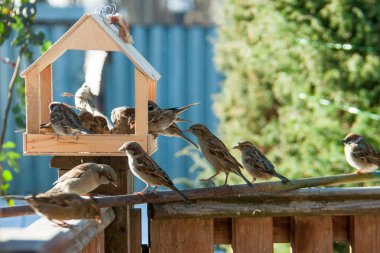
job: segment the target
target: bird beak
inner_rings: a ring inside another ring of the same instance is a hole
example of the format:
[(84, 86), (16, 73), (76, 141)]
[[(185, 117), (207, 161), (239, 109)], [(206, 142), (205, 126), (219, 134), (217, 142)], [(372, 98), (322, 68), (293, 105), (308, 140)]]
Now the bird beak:
[(97, 223), (101, 224), (101, 216), (96, 216), (95, 219)]
[(342, 143), (346, 144), (346, 140), (342, 139), (344, 140), (341, 140)]
[(123, 146), (119, 148), (118, 151), (121, 152), (125, 151), (125, 148)]
[(186, 129), (185, 131), (191, 133), (191, 129), (189, 128), (190, 129)]
[(240, 149), (239, 145), (237, 145), (232, 148), (234, 149), (238, 149), (239, 150)]

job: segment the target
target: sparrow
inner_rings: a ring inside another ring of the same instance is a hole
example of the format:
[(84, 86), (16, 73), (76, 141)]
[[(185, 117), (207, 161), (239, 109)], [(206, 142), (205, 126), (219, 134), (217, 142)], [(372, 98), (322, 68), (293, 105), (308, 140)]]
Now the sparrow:
[(290, 180), (276, 172), (273, 164), (269, 161), (265, 155), (261, 153), (259, 149), (257, 149), (251, 142), (245, 141), (237, 144), (233, 149), (237, 149), (241, 151), (242, 155), (242, 162), (244, 167), (250, 174), (253, 178), (252, 184), (257, 178), (264, 179), (269, 179), (274, 176), (279, 178), (282, 182), (286, 183), (290, 182)]
[(116, 174), (112, 167), (108, 165), (104, 164), (88, 163), (84, 163), (75, 167), (66, 173), (53, 183), (53, 188), (46, 193), (74, 193), (80, 195), (86, 194), (90, 192), (98, 187), (103, 184), (111, 184), (117, 187), (118, 183), (118, 179)]
[(134, 130), (130, 127), (132, 119), (133, 116), (134, 118), (134, 112), (135, 114), (134, 108), (126, 107), (128, 106), (124, 106), (122, 107), (118, 107), (113, 109), (111, 113), (111, 120), (114, 125), (114, 127), (111, 131), (112, 134), (134, 134)]
[(85, 76), (85, 80), (84, 82), (74, 95), (70, 93), (65, 92), (61, 95), (64, 96), (75, 97), (75, 107), (81, 111), (85, 110), (93, 114), (97, 111), (95, 105), (94, 97), (99, 95), (101, 86), (101, 77), (104, 64), (105, 60), (107, 56), (107, 52), (103, 51), (95, 50), (88, 50), (85, 55), (84, 72)]
[(240, 168), (244, 168), (230, 153), (224, 143), (217, 137), (205, 126), (201, 124), (192, 125), (187, 131), (191, 133), (197, 137), (201, 151), (206, 159), (216, 170), (216, 174), (207, 179), (202, 179), (199, 181), (206, 181), (210, 182), (214, 184), (211, 179), (218, 175), (220, 172), (224, 172), (226, 175), (224, 186), (228, 186), (227, 182), (230, 171), (238, 175), (243, 178), (246, 183), (251, 187), (253, 185), (248, 180), (242, 173)]
[(48, 219), (58, 225), (64, 227), (73, 227), (69, 224), (63, 220), (82, 219), (94, 219), (98, 222), (101, 223), (100, 209), (97, 204), (93, 199), (85, 199), (76, 194), (70, 193), (41, 193), (41, 194), (30, 196), (24, 197), (14, 196), (10, 196), (7, 198), (19, 199), (27, 202), (32, 209), (39, 215)]
[(380, 152), (373, 147), (365, 141), (363, 137), (354, 133), (349, 133), (342, 141), (344, 145), (345, 156), (348, 163), (357, 170), (357, 173), (366, 173), (376, 171), (380, 164)]
[(180, 195), (186, 202), (189, 202), (188, 198), (179, 190), (175, 187), (173, 183), (164, 170), (149, 156), (137, 142), (125, 142), (119, 149), (120, 152), (124, 152), (127, 154), (129, 167), (134, 175), (144, 182), (146, 183), (146, 187), (140, 192), (136, 192), (139, 194), (143, 194), (151, 185), (155, 187), (153, 191), (155, 193), (158, 186), (163, 186), (168, 188), (174, 191)]
[(176, 123), (172, 123), (169, 127), (165, 129), (158, 132), (159, 135), (162, 135), (170, 137), (178, 137), (183, 139), (194, 146), (198, 149), (198, 145), (193, 142), (192, 140), (185, 136), (183, 132), (178, 126)]
[[(196, 105), (200, 103), (193, 103), (183, 107), (178, 107), (162, 109), (154, 102), (149, 100), (148, 103), (148, 132), (156, 138), (160, 131), (164, 130), (171, 126), (173, 123), (178, 121), (183, 122), (183, 120), (177, 117), (191, 107)], [(130, 127), (133, 128), (135, 123), (135, 114), (133, 110), (130, 120)]]
[(107, 123), (107, 119), (103, 116), (99, 115), (95, 116), (91, 113), (87, 111), (82, 111), (79, 115), (80, 123), (81, 121), (81, 126), (91, 131), (96, 134), (110, 134), (111, 132), (109, 128)]
[(116, 13), (114, 14), (109, 14), (106, 16), (110, 23), (116, 25), (118, 29), (119, 35), (119, 36), (125, 43), (132, 44), (134, 43), (132, 36), (130, 32), (129, 26), (125, 19), (124, 18), (120, 13)]
[(81, 126), (80, 120), (77, 114), (67, 106), (65, 104), (58, 102), (53, 102), (49, 104), (50, 112), (50, 122), (51, 126), (58, 135), (77, 135), (82, 133), (89, 134), (94, 133), (91, 131)]

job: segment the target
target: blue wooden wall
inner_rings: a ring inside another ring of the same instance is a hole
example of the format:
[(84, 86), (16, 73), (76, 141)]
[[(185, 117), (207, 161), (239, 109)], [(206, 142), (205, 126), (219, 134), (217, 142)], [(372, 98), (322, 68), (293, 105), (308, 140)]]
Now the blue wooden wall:
[[(159, 25), (145, 26), (134, 25), (131, 30), (137, 48), (163, 76), (158, 83), (157, 95), (159, 104), (163, 107), (179, 106), (194, 102), (200, 102), (200, 104), (186, 112), (183, 117), (195, 123), (204, 123), (214, 130), (216, 126), (216, 120), (212, 110), (212, 95), (218, 91), (218, 85), (220, 78), (213, 64), (213, 46), (210, 42), (215, 35), (215, 29), (211, 27), (192, 26), (188, 27), (177, 25), (163, 26)], [(109, 116), (111, 109), (117, 106), (134, 104), (134, 86), (133, 65), (122, 53), (111, 53), (107, 58), (103, 75), (102, 92), (97, 104), (105, 114)], [(20, 173), (16, 174), (11, 186), (9, 193), (37, 193), (48, 189), (57, 176), (57, 170), (49, 168), (50, 157), (22, 157)], [(83, 82), (83, 51), (68, 51), (53, 64), (54, 99), (70, 103), (74, 103), (71, 99), (58, 96), (63, 92), (75, 92)], [(175, 138), (159, 137), (159, 150), (153, 157), (168, 173), (173, 178), (187, 177), (192, 178), (197, 176), (189, 173), (188, 169), (192, 163), (190, 159), (185, 157), (175, 157), (175, 153), (187, 145), (184, 141)], [(0, 117), (2, 121), (7, 95), (7, 86), (11, 76), (11, 69), (6, 65), (0, 62)], [(46, 34), (47, 38), (54, 42), (70, 27), (66, 25), (40, 25), (39, 28)], [(22, 152), (22, 134), (12, 132), (17, 128), (11, 116), (6, 139), (17, 142), (17, 151)], [(16, 59), (14, 49), (7, 43), (0, 48), (0, 56)], [(141, 189), (143, 185), (136, 181), (136, 189)], [(26, 68), (29, 63), (24, 63), (22, 69)], [(184, 128), (189, 125), (180, 125)], [(40, 54), (36, 52), (35, 58)]]

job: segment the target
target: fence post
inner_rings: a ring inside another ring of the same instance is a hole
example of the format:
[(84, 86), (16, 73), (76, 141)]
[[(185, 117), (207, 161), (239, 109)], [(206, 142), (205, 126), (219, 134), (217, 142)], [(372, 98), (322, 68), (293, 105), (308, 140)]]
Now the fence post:
[(273, 253), (273, 221), (272, 217), (265, 217), (261, 218), (253, 217), (244, 217), (242, 218), (234, 218), (232, 224), (232, 247), (234, 252), (243, 253)]
[(379, 252), (380, 248), (380, 215), (358, 215), (351, 217), (351, 227), (350, 231), (351, 231), (350, 237), (351, 245), (351, 253), (358, 253), (362, 252), (369, 253), (375, 253)]
[[(59, 176), (61, 176), (77, 165), (87, 162), (92, 162), (106, 164), (110, 165), (115, 171), (118, 176), (119, 182), (119, 187), (117, 188), (111, 185), (102, 185), (93, 192), (108, 195), (128, 194), (133, 192), (133, 177), (129, 169), (127, 157), (52, 157), (50, 167), (59, 168)], [(125, 207), (114, 207), (115, 219), (105, 230), (104, 245), (105, 252), (132, 253), (136, 253), (131, 251), (131, 238), (130, 234), (132, 221), (130, 220), (131, 214), (131, 206)]]
[(291, 239), (292, 253), (333, 253), (333, 233), (332, 220), (331, 216), (307, 216), (303, 217), (299, 216), (295, 216), (293, 219)]

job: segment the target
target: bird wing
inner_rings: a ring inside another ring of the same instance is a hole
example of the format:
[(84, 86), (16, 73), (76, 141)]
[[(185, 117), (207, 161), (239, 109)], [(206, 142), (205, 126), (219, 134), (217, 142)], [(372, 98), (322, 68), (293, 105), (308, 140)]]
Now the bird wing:
[(213, 137), (208, 140), (209, 146), (209, 152), (213, 155), (223, 160), (232, 165), (231, 167), (237, 166), (243, 168), (243, 166), (238, 162), (234, 156), (232, 156), (223, 142), (215, 136), (211, 136)]
[(365, 162), (378, 165), (379, 167), (380, 165), (380, 153), (370, 145), (368, 143), (364, 142), (360, 142), (354, 146), (352, 152), (351, 151), (352, 156)]
[(86, 164), (82, 164), (72, 169), (66, 173), (53, 183), (53, 185), (57, 185), (56, 184), (64, 181), (71, 178), (78, 178), (82, 176), (90, 167), (88, 167), (92, 165)]
[(172, 186), (173, 184), (169, 177), (163, 169), (151, 158), (146, 154), (144, 154), (137, 158), (136, 159), (136, 169), (137, 169), (144, 174), (149, 176), (152, 180), (160, 185), (167, 186)]
[(87, 50), (85, 56), (84, 70), (85, 76), (85, 82), (89, 84), (90, 86), (90, 90), (93, 95), (98, 96), (100, 91), (101, 81), (102, 72), (105, 60), (107, 56), (107, 52), (103, 51), (93, 50)]
[(251, 165), (256, 169), (264, 173), (271, 174), (269, 175), (274, 175), (275, 173), (274, 167), (272, 163), (267, 159), (265, 155), (261, 153), (258, 149), (254, 148), (251, 152), (249, 152), (247, 156), (242, 159), (246, 160), (244, 161)]

